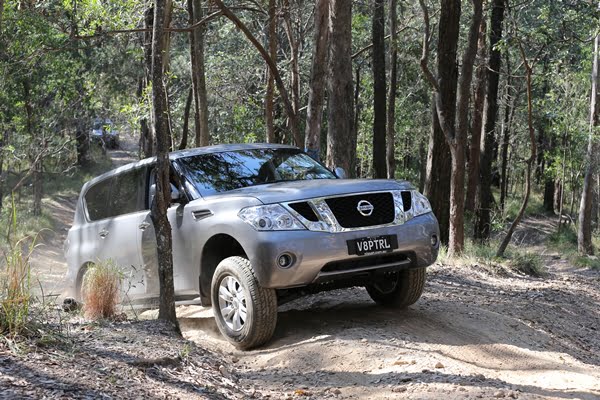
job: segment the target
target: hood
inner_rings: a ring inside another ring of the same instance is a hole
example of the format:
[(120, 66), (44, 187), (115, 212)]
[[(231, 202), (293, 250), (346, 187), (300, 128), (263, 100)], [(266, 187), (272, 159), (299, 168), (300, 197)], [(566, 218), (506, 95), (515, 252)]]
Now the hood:
[(322, 197), (326, 197), (356, 193), (374, 192), (396, 190), (414, 190), (414, 187), (406, 181), (386, 180), (360, 179), (317, 179), (315, 180), (309, 180), (282, 182), (258, 185), (238, 189), (222, 193), (215, 195), (223, 198), (231, 196), (248, 196), (256, 198), (265, 204), (278, 203)]

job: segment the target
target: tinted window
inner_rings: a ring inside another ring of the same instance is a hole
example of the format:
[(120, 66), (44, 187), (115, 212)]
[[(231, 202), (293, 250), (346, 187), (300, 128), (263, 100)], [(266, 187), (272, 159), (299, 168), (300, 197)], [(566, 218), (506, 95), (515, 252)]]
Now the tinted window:
[(110, 209), (108, 201), (110, 193), (110, 188), (112, 179), (106, 179), (89, 188), (85, 195), (85, 201), (87, 208), (89, 218), (93, 221), (109, 217), (109, 211)]
[(179, 159), (176, 162), (182, 173), (201, 195), (205, 195), (232, 190), (248, 186), (284, 181), (316, 179), (335, 179), (333, 173), (298, 149), (251, 149), (245, 150), (195, 155)]
[(89, 219), (93, 221), (139, 211), (146, 209), (144, 199), (145, 193), (146, 173), (146, 169), (136, 169), (99, 182), (90, 188), (85, 195), (85, 200), (88, 212)]
[(136, 212), (145, 209), (145, 203), (144, 199), (146, 174), (144, 169), (137, 169), (119, 175), (115, 178), (111, 189), (110, 200), (110, 212), (111, 216), (119, 215)]

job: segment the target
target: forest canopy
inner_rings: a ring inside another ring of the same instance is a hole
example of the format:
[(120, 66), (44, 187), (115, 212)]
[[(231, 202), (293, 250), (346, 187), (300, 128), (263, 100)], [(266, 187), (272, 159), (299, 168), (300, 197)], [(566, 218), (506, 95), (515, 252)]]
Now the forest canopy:
[(193, 0), (165, 2), (160, 69), (153, 64), (154, 1), (47, 0), (0, 0), (0, 200), (17, 191), (35, 216), (41, 214), (45, 177), (91, 167), (95, 149), (90, 138), (95, 120), (110, 120), (114, 130), (137, 141), (139, 158), (157, 154), (155, 105), (157, 84), (164, 88), (166, 144), (170, 150), (221, 143), (268, 142), (295, 144), (331, 167), (342, 166), (351, 177), (406, 179), (411, 181), (429, 197), (450, 252), (462, 253), (466, 237), (485, 243), (497, 232), (531, 212), (548, 213), (568, 222), (578, 221), (581, 252), (592, 254), (591, 233), (598, 219), (599, 178), (596, 168), (598, 112), (597, 77), (599, 3), (591, 1), (439, 0), (379, 0), (361, 1), (339, 0)]

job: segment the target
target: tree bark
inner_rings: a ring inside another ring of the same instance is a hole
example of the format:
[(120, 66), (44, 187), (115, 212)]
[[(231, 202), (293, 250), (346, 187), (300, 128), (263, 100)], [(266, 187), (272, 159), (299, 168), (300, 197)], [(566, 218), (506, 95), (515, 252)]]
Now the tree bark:
[(349, 177), (355, 177), (356, 147), (356, 132), (354, 124), (353, 88), (351, 54), (352, 3), (344, 0), (330, 0), (329, 24), (330, 30), (330, 38), (328, 72), (328, 99), (329, 103), (328, 116), (327, 154), (326, 162), (329, 167), (341, 167), (345, 169)]
[[(265, 97), (265, 111), (266, 139), (267, 143), (275, 143), (276, 141), (274, 122), (274, 103), (275, 83), (274, 76), (270, 69), (267, 66), (267, 87)], [(268, 9), (268, 49), (270, 58), (275, 61), (277, 58), (277, 29), (276, 0), (269, 0)]]
[(455, 137), (455, 125), (458, 70), (456, 61), (460, 18), (460, 0), (443, 0), (441, 4), (440, 19), (438, 30), (438, 57), (437, 76), (433, 75), (428, 66), (429, 48), (429, 13), (424, 0), (419, 1), (424, 14), (425, 30), (422, 47), (421, 68), (425, 77), (433, 88), (432, 97), (433, 124), (429, 147), (427, 177), (425, 188), (425, 193), (431, 203), (434, 213), (438, 218), (440, 229), (440, 238), (443, 243), (449, 244), (450, 234), (450, 205), (448, 200), (451, 196), (451, 178), (457, 179), (456, 175), (452, 176), (452, 155)]
[[(206, 86), (206, 78), (204, 54), (205, 44), (205, 26), (202, 24), (190, 32), (190, 46), (192, 77), (192, 84), (194, 104), (195, 138), (195, 147), (208, 146), (210, 141), (208, 106), (208, 98)], [(198, 23), (203, 19), (202, 0), (188, 0), (187, 4), (190, 23), (191, 26)]]
[(374, 115), (373, 128), (373, 172), (374, 178), (387, 178), (386, 153), (386, 85), (385, 46), (384, 41), (385, 31), (384, 0), (374, 0), (373, 5), (372, 28), (372, 39), (373, 43), (372, 54), (373, 92), (373, 111)]
[(157, 165), (156, 169), (157, 187), (155, 199), (151, 207), (151, 216), (155, 229), (156, 234), (159, 269), (160, 294), (159, 313), (158, 318), (167, 320), (178, 326), (175, 310), (172, 247), (172, 233), (170, 224), (167, 217), (167, 211), (170, 201), (170, 165), (168, 155), (170, 144), (168, 134), (167, 108), (164, 83), (163, 55), (165, 51), (164, 31), (165, 25), (165, 0), (154, 0), (154, 16), (152, 50), (152, 95), (154, 115), (154, 123), (156, 135), (156, 149)]
[(499, 73), (501, 65), (501, 51), (495, 47), (502, 38), (502, 26), (504, 18), (505, 0), (493, 0), (492, 5), (489, 46), (489, 56), (487, 76), (487, 89), (484, 113), (485, 128), (480, 160), (480, 182), (479, 199), (476, 211), (476, 220), (474, 228), (474, 238), (482, 243), (488, 241), (490, 236), (491, 210), (494, 201), (492, 191), (492, 165), (494, 157), (494, 149), (496, 145), (495, 134), (498, 111), (498, 101)]
[(397, 32), (397, 23), (396, 0), (390, 0), (390, 29), (391, 33), (390, 52), (390, 80), (388, 97), (387, 121), (386, 126), (387, 131), (386, 138), (387, 179), (395, 179), (395, 118), (396, 96), (397, 74), (397, 59), (398, 47)]
[(460, 255), (464, 248), (464, 231), (465, 171), (465, 148), (467, 140), (469, 127), (469, 104), (473, 71), (476, 55), (480, 24), (482, 19), (483, 0), (472, 0), (474, 10), (469, 32), (467, 45), (462, 60), (461, 73), (458, 86), (457, 113), (457, 124), (452, 151), (452, 162), (451, 185), (450, 211), (449, 255)]
[(186, 101), (184, 112), (183, 121), (181, 140), (177, 150), (182, 150), (187, 148), (189, 132), (189, 125), (190, 111), (193, 98), (193, 88), (188, 89), (188, 95)]
[(329, 34), (328, 24), (329, 18), (329, 0), (317, 0), (315, 11), (315, 22), (314, 49), (310, 81), (310, 88), (307, 112), (307, 120), (305, 132), (305, 149), (310, 156), (319, 161), (320, 157), (320, 147), (321, 129), (327, 71), (327, 49)]
[(584, 179), (583, 190), (580, 205), (578, 231), (578, 251), (582, 254), (592, 255), (594, 252), (592, 241), (592, 214), (593, 192), (593, 179), (597, 169), (598, 145), (598, 141), (595, 137), (600, 123), (600, 95), (598, 88), (600, 79), (599, 74), (599, 49), (600, 35), (596, 35), (594, 46), (593, 60), (592, 81), (592, 88), (590, 104), (590, 131), (586, 159), (586, 170)]
[(485, 96), (487, 68), (486, 61), (486, 22), (482, 19), (479, 32), (477, 56), (477, 66), (473, 104), (473, 111), (471, 131), (471, 140), (469, 148), (469, 156), (467, 186), (467, 192), (465, 202), (465, 210), (474, 211), (479, 179), (481, 144), (481, 137), (483, 121), (483, 113)]
[(269, 67), (274, 77), (277, 88), (278, 89), (284, 105), (289, 122), (290, 129), (296, 146), (302, 146), (303, 142), (302, 135), (299, 127), (298, 116), (294, 111), (293, 105), (290, 101), (287, 90), (280, 75), (275, 62), (269, 55), (265, 49), (242, 21), (227, 7), (223, 4), (222, 0), (213, 0), (215, 4), (222, 11), (223, 15), (233, 22), (244, 34), (246, 37), (258, 51)]
[(504, 118), (501, 131), (502, 138), (501, 155), (501, 169), (500, 192), (500, 208), (503, 212), (505, 208), (505, 204), (507, 196), (508, 182), (508, 152), (510, 139), (510, 135), (516, 102), (518, 97), (518, 92), (513, 96), (510, 95), (510, 91), (512, 87), (512, 82), (509, 59), (509, 56), (507, 52), (506, 59), (507, 82), (505, 88), (506, 92), (505, 97), (505, 103)]
[(290, 88), (292, 105), (294, 114), (298, 115), (300, 106), (300, 74), (299, 59), (300, 57), (299, 52), (300, 40), (295, 35), (291, 18), (289, 0), (284, 0), (284, 11), (283, 15), (284, 19), (284, 26), (290, 49)]
[[(145, 12), (144, 25), (145, 29), (149, 29), (149, 31), (144, 32), (143, 38), (144, 60), (144, 79), (140, 83), (138, 91), (140, 99), (146, 96), (146, 89), (151, 85), (152, 81), (152, 34), (154, 15), (154, 11), (153, 7), (149, 7)], [(145, 117), (140, 120), (140, 149), (141, 157), (149, 157), (154, 155), (154, 131), (153, 112), (151, 109), (149, 120)]]

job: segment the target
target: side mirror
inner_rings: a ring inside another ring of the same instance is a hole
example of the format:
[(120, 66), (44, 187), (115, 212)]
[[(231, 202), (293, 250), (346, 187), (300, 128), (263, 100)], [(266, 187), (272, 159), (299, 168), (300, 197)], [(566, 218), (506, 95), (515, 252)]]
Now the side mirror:
[(171, 201), (176, 203), (181, 201), (182, 196), (180, 191), (171, 183), (170, 185), (171, 197)]
[[(171, 202), (175, 203), (179, 203), (182, 199), (182, 195), (180, 191), (171, 183), (170, 186), (170, 196)], [(151, 205), (154, 200), (156, 193), (156, 184), (152, 184), (149, 189), (149, 205), (150, 203)]]
[(341, 167), (335, 167), (334, 172), (334, 173), (338, 178), (342, 179), (346, 179), (347, 177), (346, 171)]

